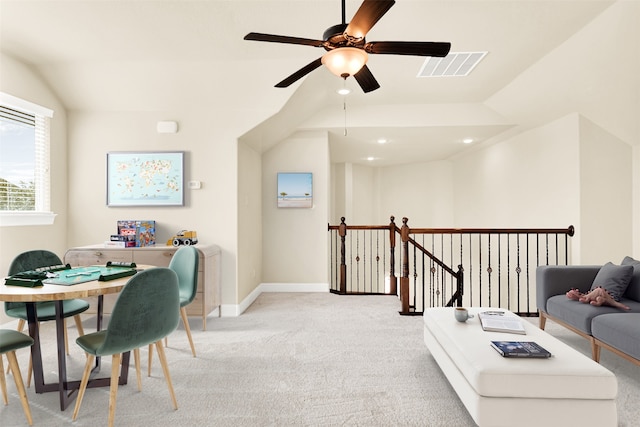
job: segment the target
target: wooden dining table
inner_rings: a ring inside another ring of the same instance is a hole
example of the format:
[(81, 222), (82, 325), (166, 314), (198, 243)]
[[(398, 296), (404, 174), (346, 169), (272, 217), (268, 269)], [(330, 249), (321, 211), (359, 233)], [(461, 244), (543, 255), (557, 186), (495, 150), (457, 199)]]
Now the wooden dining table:
[[(65, 349), (63, 304), (62, 300), (81, 298), (98, 297), (96, 330), (102, 330), (103, 312), (103, 296), (120, 292), (132, 276), (106, 281), (94, 280), (71, 285), (58, 285), (46, 283), (37, 287), (28, 287), (0, 284), (0, 301), (11, 302), (22, 302), (26, 304), (29, 334), (34, 340), (31, 350), (35, 389), (37, 393), (58, 392), (60, 397), (60, 407), (63, 412), (77, 396), (80, 381), (67, 381), (67, 366)], [(39, 332), (39, 325), (36, 319), (36, 302), (54, 301), (56, 310), (56, 330), (58, 373), (58, 382), (45, 383)], [(127, 384), (129, 360), (129, 352), (123, 354), (119, 384)], [(110, 378), (92, 378), (89, 382), (88, 387), (101, 387), (110, 385)], [(100, 361), (97, 357), (94, 373), (99, 372), (100, 368)], [(138, 269), (150, 268), (153, 266), (137, 266)]]

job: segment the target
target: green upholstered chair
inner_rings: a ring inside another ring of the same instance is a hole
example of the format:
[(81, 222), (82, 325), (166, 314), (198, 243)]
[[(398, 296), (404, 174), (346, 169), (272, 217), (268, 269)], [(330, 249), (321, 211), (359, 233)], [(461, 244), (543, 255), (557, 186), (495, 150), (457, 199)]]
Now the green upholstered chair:
[[(170, 261), (169, 268), (176, 272), (179, 281), (180, 297), (180, 313), (188, 338), (193, 356), (196, 357), (196, 352), (191, 333), (186, 310), (186, 306), (192, 302), (196, 296), (198, 280), (199, 256), (197, 249), (192, 246), (181, 246), (175, 253)], [(150, 377), (153, 352), (153, 347), (149, 345), (148, 370), (148, 374)]]
[[(33, 345), (34, 340), (29, 336), (14, 330), (0, 329), (0, 355), (6, 354), (9, 363), (9, 367), (12, 373), (25, 415), (29, 424), (33, 425), (32, 417), (27, 397), (25, 388), (16, 356), (16, 350)], [(2, 357), (0, 356), (0, 383), (4, 404), (8, 405), (6, 382)]]
[(145, 270), (134, 275), (123, 288), (114, 306), (106, 329), (80, 337), (75, 341), (88, 355), (72, 419), (76, 419), (85, 393), (95, 357), (112, 355), (108, 425), (113, 427), (118, 385), (118, 376), (122, 353), (133, 350), (138, 378), (138, 387), (140, 388), (139, 366), (140, 362), (138, 348), (155, 343), (168, 386), (174, 409), (178, 408), (162, 343), (162, 339), (175, 330), (179, 322), (179, 298), (178, 279), (176, 273), (170, 269), (158, 267)]
[[(54, 253), (47, 250), (31, 250), (20, 254), (13, 260), (9, 267), (9, 276), (20, 272), (33, 270), (38, 268), (64, 264), (62, 260)], [(81, 299), (63, 300), (63, 311), (65, 319), (68, 317), (74, 317), (79, 336), (84, 335), (80, 314), (85, 311), (90, 307), (89, 303)], [(19, 319), (17, 330), (21, 332), (27, 320), (27, 315), (26, 304), (21, 302), (5, 302), (5, 312), (8, 316)], [(36, 303), (36, 309), (38, 322), (54, 320), (56, 316), (55, 309), (55, 302), (51, 301), (42, 302)], [(69, 353), (67, 337), (66, 321), (65, 323), (65, 348), (68, 355)], [(29, 366), (27, 384), (30, 384), (31, 374), (31, 362)]]

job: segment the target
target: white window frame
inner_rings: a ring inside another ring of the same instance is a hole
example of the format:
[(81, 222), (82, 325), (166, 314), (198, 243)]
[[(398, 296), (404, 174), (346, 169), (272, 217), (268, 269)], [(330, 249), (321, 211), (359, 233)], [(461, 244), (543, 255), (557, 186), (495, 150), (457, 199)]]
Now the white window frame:
[(24, 226), (47, 225), (53, 224), (56, 214), (51, 211), (50, 204), (50, 160), (49, 156), (50, 146), (50, 120), (53, 116), (53, 110), (41, 106), (0, 91), (0, 104), (35, 115), (36, 119), (36, 143), (41, 145), (36, 161), (36, 172), (40, 179), (36, 179), (36, 211), (0, 211), (0, 227), (13, 226)]

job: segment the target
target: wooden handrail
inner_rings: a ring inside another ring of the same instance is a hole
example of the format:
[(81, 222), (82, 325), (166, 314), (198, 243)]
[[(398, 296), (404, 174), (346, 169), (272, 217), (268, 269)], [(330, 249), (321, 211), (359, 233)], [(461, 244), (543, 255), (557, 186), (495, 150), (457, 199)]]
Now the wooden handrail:
[[(400, 296), (403, 314), (421, 314), (426, 305), (463, 305), (463, 293), (470, 292), (464, 298), (466, 304), (482, 305), (503, 304), (516, 306), (516, 311), (523, 314), (535, 314), (536, 310), (531, 311), (531, 280), (535, 280), (535, 266), (552, 263), (569, 263), (569, 237), (575, 234), (575, 227), (554, 228), (410, 228), (406, 216), (400, 229), (395, 223), (395, 217), (391, 216), (389, 225), (347, 225), (343, 216), (338, 226), (328, 225), (328, 231), (338, 230), (332, 236), (339, 237), (340, 260), (332, 257), (332, 282), (331, 291), (339, 294), (364, 293), (395, 295)], [(401, 253), (396, 254), (396, 233), (400, 238)], [(399, 283), (396, 274), (396, 262), (401, 263)], [(425, 237), (417, 238), (421, 235), (430, 235), (430, 248), (426, 246)], [(338, 240), (331, 252), (338, 254)], [(555, 235), (555, 243), (550, 246), (550, 235)], [(386, 285), (383, 290), (378, 284), (382, 279)], [(389, 241), (389, 248), (381, 248), (385, 241)], [(519, 310), (522, 303), (524, 311)], [(381, 238), (384, 233), (388, 238)]]
[(566, 228), (410, 228), (410, 233), (415, 234), (566, 234), (569, 236), (574, 236), (575, 230), (573, 224)]

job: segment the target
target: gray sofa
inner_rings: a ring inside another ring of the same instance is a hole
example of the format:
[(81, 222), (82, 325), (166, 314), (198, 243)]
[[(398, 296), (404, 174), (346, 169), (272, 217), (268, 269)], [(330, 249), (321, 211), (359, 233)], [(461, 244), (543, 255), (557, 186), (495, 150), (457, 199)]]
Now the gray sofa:
[[(620, 266), (614, 266), (610, 263), (604, 266), (541, 266), (537, 268), (536, 289), (536, 300), (540, 318), (540, 328), (544, 329), (546, 320), (550, 319), (588, 339), (591, 343), (593, 359), (598, 362), (600, 357), (600, 351), (603, 347), (640, 366), (640, 262), (629, 257), (625, 257)], [(611, 285), (622, 293), (621, 302), (630, 307), (630, 311), (608, 306), (595, 306), (568, 299), (565, 293), (574, 287), (583, 292), (588, 292), (593, 285), (600, 285), (603, 277), (606, 267), (611, 271), (616, 270), (619, 277), (615, 277), (613, 281), (609, 281), (605, 289), (611, 290)], [(631, 271), (630, 278), (625, 276)], [(625, 277), (628, 284), (625, 287)]]

